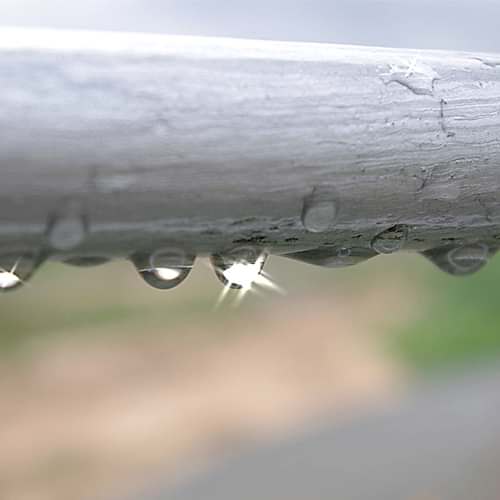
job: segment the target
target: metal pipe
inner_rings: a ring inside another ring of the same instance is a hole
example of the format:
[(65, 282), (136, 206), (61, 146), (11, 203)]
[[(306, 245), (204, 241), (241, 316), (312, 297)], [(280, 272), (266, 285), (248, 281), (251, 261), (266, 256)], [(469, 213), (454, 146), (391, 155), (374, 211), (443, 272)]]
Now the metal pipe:
[(426, 252), (435, 262), (449, 265), (449, 252), (465, 249), (456, 260), (466, 267), (471, 258), (485, 258), (495, 252), (500, 240), (500, 55), (194, 37), (0, 28), (0, 237), (3, 250), (10, 255), (37, 248), (46, 257), (65, 260), (123, 257), (174, 247), (193, 255), (219, 254), (243, 245), (328, 266), (351, 264), (377, 254), (403, 249)]

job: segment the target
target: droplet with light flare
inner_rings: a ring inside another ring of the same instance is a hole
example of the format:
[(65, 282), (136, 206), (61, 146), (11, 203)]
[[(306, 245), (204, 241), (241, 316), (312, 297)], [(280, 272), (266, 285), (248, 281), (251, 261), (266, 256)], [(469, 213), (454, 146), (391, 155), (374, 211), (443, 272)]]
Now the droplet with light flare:
[(283, 293), (282, 291), (263, 270), (268, 257), (266, 253), (250, 247), (244, 247), (235, 249), (227, 253), (215, 255), (211, 257), (211, 262), (217, 276), (224, 286), (218, 301), (218, 305), (223, 301), (231, 289), (238, 290), (237, 302), (240, 302), (248, 292), (257, 292), (258, 287), (270, 289)]
[(22, 284), (22, 280), (12, 271), (0, 270), (0, 289), (5, 290), (16, 288)]
[(26, 254), (25, 256), (15, 258), (11, 255), (6, 255), (0, 256), (0, 291), (5, 292), (15, 290), (23, 286), (36, 269), (38, 264), (34, 256)]

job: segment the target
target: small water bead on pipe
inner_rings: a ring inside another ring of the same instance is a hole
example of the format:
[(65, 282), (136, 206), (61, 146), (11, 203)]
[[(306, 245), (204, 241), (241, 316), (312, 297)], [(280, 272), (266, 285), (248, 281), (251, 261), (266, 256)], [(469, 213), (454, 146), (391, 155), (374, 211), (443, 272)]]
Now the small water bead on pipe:
[(479, 243), (460, 245), (451, 245), (423, 252), (421, 253), (440, 269), (449, 274), (455, 276), (464, 276), (476, 273), (482, 269), (488, 262), (491, 256), (496, 253), (496, 249), (490, 249), (487, 244)]
[(238, 290), (246, 290), (251, 288), (254, 283), (258, 281), (267, 260), (267, 254), (261, 250), (248, 246), (238, 247), (229, 251), (214, 255), (210, 259), (214, 270), (217, 277), (222, 283), (226, 287)]
[(314, 233), (321, 233), (330, 230), (333, 226), (338, 214), (338, 203), (336, 193), (332, 186), (322, 185), (314, 188), (311, 194), (304, 199), (301, 219), (304, 227), (308, 231)]
[(130, 259), (146, 283), (155, 288), (161, 290), (167, 290), (172, 289), (180, 285), (189, 275), (194, 265), (195, 260), (195, 256), (179, 248), (169, 248), (158, 250), (152, 253), (137, 253), (130, 257)]
[(392, 254), (402, 249), (407, 241), (409, 230), (407, 225), (401, 224), (392, 227), (375, 236), (371, 244), (373, 250), (380, 254)]
[(407, 89), (417, 96), (434, 96), (435, 91), (434, 87), (436, 81), (440, 79), (440, 75), (435, 71), (433, 67), (422, 61), (417, 57), (404, 61), (400, 61), (400, 64), (390, 64), (387, 72), (382, 74), (382, 78), (385, 84), (396, 83)]
[(59, 210), (50, 216), (47, 226), (46, 234), (49, 245), (55, 250), (64, 251), (72, 250), (82, 244), (88, 233), (88, 220), (81, 203), (75, 200), (71, 200), (61, 206)]

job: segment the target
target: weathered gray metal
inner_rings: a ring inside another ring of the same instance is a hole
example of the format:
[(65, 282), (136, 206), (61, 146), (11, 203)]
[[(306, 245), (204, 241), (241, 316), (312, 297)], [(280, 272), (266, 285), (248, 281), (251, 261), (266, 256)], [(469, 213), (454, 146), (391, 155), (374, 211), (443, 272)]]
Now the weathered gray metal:
[(278, 254), (296, 253), (303, 260), (335, 267), (401, 249), (424, 251), (444, 247), (444, 253), (466, 246), (465, 259), (486, 260), (500, 243), (500, 55), (276, 42), (132, 34), (10, 29), (0, 28), (0, 236), (3, 252), (13, 255), (34, 249), (45, 257), (84, 262), (81, 257), (126, 257), (174, 247), (196, 255), (220, 254), (244, 244)]

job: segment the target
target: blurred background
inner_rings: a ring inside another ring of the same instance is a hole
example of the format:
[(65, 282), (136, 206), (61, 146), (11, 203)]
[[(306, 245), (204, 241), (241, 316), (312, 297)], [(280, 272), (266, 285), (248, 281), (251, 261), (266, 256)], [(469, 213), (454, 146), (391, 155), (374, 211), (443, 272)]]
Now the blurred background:
[[(77, 269), (58, 264), (47, 264), (24, 290), (0, 298), (0, 498), (8, 500), (40, 500), (117, 498), (162, 480), (165, 484), (256, 443), (265, 443), (314, 426), (319, 422), (350, 418), (375, 405), (390, 405), (416, 385), (484, 368), (500, 357), (499, 301), (500, 257), (472, 278), (458, 279), (442, 274), (420, 256), (402, 254), (395, 257), (380, 257), (352, 269), (326, 270), (272, 257), (266, 269), (287, 294), (251, 295), (237, 308), (230, 301), (215, 309), (220, 286), (206, 262), (200, 260), (187, 282), (173, 292), (159, 292), (146, 286), (129, 263), (118, 262), (90, 269)], [(365, 0), (256, 0), (252, 1), (124, 0), (69, 2), (61, 0), (0, 0), (0, 25), (119, 30), (346, 43), (402, 47), (500, 51), (500, 5), (497, 1)]]

